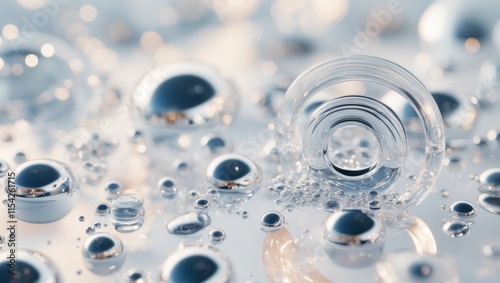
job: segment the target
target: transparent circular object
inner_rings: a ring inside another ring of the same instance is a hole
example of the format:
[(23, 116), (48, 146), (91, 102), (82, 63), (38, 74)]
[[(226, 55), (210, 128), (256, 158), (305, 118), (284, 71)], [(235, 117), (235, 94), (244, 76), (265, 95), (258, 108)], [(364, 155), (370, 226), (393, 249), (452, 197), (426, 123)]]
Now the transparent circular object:
[(396, 282), (406, 282), (410, 283), (417, 282), (436, 282), (459, 283), (458, 271), (454, 262), (449, 258), (442, 255), (420, 254), (413, 251), (403, 250), (385, 254), (381, 260), (376, 264), (376, 274), (377, 282), (389, 283)]
[(118, 197), (112, 200), (110, 213), (111, 215), (111, 219), (114, 225), (116, 231), (123, 233), (129, 233), (134, 232), (141, 228), (144, 222), (145, 212), (143, 201), (142, 197), (132, 194), (126, 194)]
[(133, 112), (153, 136), (158, 136), (203, 130), (219, 129), (233, 121), (239, 98), (235, 86), (225, 73), (212, 66), (196, 61), (179, 61), (156, 67), (147, 73), (139, 82), (130, 97), (129, 101), (134, 111)]
[(117, 237), (108, 233), (97, 233), (90, 236), (84, 242), (82, 253), (86, 266), (91, 272), (101, 275), (108, 275), (113, 273), (120, 269), (124, 262), (126, 257), (126, 250), (121, 240)]
[(79, 192), (79, 185), (77, 180), (68, 166), (58, 161), (49, 159), (34, 159), (26, 162), (17, 167), (14, 171), (15, 177), (15, 181), (8, 178), (5, 181), (5, 189), (6, 193), (15, 194), (16, 212), (15, 217), (20, 220), (32, 223), (47, 223), (56, 221), (67, 215), (73, 208), (78, 200)]
[[(437, 105), (428, 91), (411, 73), (394, 63), (379, 58), (364, 56), (354, 56), (347, 58), (334, 59), (319, 64), (307, 70), (296, 79), (288, 89), (276, 127), (276, 139), (281, 161), (285, 172), (292, 177), (301, 178), (305, 175), (316, 178), (329, 186), (332, 191), (350, 195), (357, 195), (361, 192), (375, 191), (381, 196), (391, 194), (395, 195), (402, 204), (400, 208), (407, 208), (420, 202), (429, 194), (440, 170), (444, 156), (445, 142), (443, 121)], [(392, 105), (382, 100), (384, 93), (380, 93), (374, 88), (364, 93), (331, 93), (327, 100), (313, 110), (304, 124), (299, 122), (308, 102), (312, 100), (325, 89), (346, 82), (367, 82), (391, 90), (409, 103), (417, 115), (423, 134), (414, 136), (409, 134), (397, 111), (391, 108)], [(417, 151), (412, 148), (413, 144), (421, 144)], [(400, 176), (417, 176), (413, 179), (400, 178)]]
[(284, 226), (285, 222), (285, 218), (284, 217), (280, 212), (274, 211), (269, 211), (264, 213), (261, 217), (260, 222), (263, 227), (262, 230), (266, 232), (270, 232), (275, 231), (280, 229)]
[(226, 256), (216, 249), (208, 246), (185, 246), (175, 251), (169, 255), (167, 257), (160, 267), (159, 282), (166, 283), (175, 283), (188, 282), (197, 283), (208, 282), (227, 283), (234, 282), (233, 270), (231, 265)]
[(86, 109), (84, 97), (88, 97), (91, 93), (89, 86), (83, 82), (81, 78), (85, 69), (84, 62), (78, 53), (70, 45), (55, 37), (38, 32), (34, 37), (26, 38), (22, 32), (17, 37), (10, 39), (4, 37), (0, 38), (0, 124), (9, 124), (17, 120), (22, 119), (35, 122), (44, 121), (56, 122), (63, 127), (71, 120), (67, 119), (53, 119), (56, 117), (83, 114)]
[(0, 252), (0, 282), (18, 283), (33, 282), (47, 282), (60, 283), (62, 280), (57, 269), (50, 259), (43, 254), (39, 252), (21, 249), (17, 249), (15, 254), (11, 254), (10, 248)]

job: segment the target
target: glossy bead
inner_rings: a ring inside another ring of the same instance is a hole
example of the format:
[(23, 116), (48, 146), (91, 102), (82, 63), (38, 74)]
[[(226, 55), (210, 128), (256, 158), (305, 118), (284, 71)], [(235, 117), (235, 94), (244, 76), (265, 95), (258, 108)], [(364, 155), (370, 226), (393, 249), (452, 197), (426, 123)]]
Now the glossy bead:
[(179, 283), (188, 282), (192, 283), (213, 282), (229, 283), (233, 282), (233, 272), (231, 264), (225, 256), (221, 252), (214, 248), (206, 246), (187, 246), (175, 251), (168, 256), (162, 264), (160, 270), (160, 282), (165, 283)]
[(108, 275), (113, 273), (120, 269), (124, 262), (126, 257), (126, 252), (125, 247), (120, 239), (117, 237), (108, 233), (96, 233), (85, 240), (83, 247), (82, 254), (87, 268), (93, 273), (101, 275)]
[[(17, 209), (16, 217), (21, 220), (32, 223), (46, 223), (55, 221), (60, 219), (67, 215), (72, 209), (76, 203), (79, 193), (79, 188), (78, 183), (70, 168), (64, 164), (58, 161), (47, 159), (38, 159), (28, 161), (19, 166), (14, 170), (15, 176), (15, 190)], [(6, 181), (5, 186), (6, 193), (13, 189)]]

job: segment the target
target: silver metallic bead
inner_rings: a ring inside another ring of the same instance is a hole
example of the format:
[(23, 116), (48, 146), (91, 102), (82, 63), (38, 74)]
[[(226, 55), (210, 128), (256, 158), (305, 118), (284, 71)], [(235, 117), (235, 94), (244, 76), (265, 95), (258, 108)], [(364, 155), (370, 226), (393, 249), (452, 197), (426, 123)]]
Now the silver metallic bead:
[(46, 223), (55, 221), (60, 219), (67, 215), (75, 205), (79, 194), (79, 186), (77, 181), (70, 168), (64, 164), (58, 161), (47, 159), (38, 159), (28, 161), (20, 165), (14, 170), (15, 176), (13, 183), (6, 179), (5, 186), (6, 193), (15, 193), (16, 203), (16, 218), (31, 223)]
[(333, 261), (341, 266), (354, 268), (367, 266), (374, 263), (382, 253), (384, 228), (381, 222), (373, 215), (366, 210), (358, 209), (345, 209), (333, 213), (327, 218), (323, 225), (322, 236), (322, 242), (325, 250)]
[(82, 253), (87, 268), (93, 273), (101, 275), (109, 275), (120, 269), (124, 262), (126, 257), (126, 250), (121, 240), (117, 237), (108, 233), (97, 233), (90, 236), (84, 242)]
[(235, 87), (225, 74), (213, 67), (196, 61), (180, 61), (178, 62), (159, 66), (146, 74), (139, 82), (129, 101), (135, 113), (145, 125), (153, 136), (158, 137), (178, 133), (219, 128), (232, 122), (239, 99)]
[[(18, 283), (31, 282), (47, 282), (58, 283), (62, 282), (59, 273), (51, 260), (41, 253), (40, 252), (18, 249), (15, 255), (14, 264), (8, 257), (11, 255), (10, 250), (7, 250), (0, 252), (0, 282)], [(9, 270), (15, 270), (13, 275), (9, 273)]]
[(169, 255), (161, 265), (159, 278), (161, 283), (174, 283), (189, 282), (198, 283), (207, 282), (228, 283), (233, 282), (233, 272), (232, 267), (226, 256), (216, 249), (208, 246), (187, 246), (175, 251)]

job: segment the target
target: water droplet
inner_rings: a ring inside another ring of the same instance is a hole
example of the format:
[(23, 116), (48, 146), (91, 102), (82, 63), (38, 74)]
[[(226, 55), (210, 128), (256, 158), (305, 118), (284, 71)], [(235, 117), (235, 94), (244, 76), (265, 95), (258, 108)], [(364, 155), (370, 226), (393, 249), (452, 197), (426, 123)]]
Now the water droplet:
[(136, 269), (129, 269), (125, 274), (125, 283), (150, 283), (151, 281), (144, 273), (142, 270)]
[(441, 192), (441, 197), (444, 198), (448, 198), (450, 195), (449, 191), (444, 189), (442, 189)]
[(247, 211), (243, 211), (241, 212), (241, 216), (243, 219), (247, 219), (249, 216), (249, 212)]
[(4, 177), (10, 169), (10, 168), (7, 162), (3, 160), (0, 159), (0, 178)]
[(18, 163), (16, 164), (21, 164), (27, 161), (27, 157), (25, 153), (23, 152), (17, 152), (14, 156), (14, 162)]
[(476, 210), (474, 206), (468, 202), (464, 201), (457, 201), (450, 205), (449, 210), (451, 216), (462, 218), (467, 218), (474, 217), (476, 214)]
[(0, 233), (0, 251), (5, 249), (6, 238), (2, 235)]
[(373, 200), (369, 202), (368, 205), (371, 210), (379, 210), (381, 208), (381, 204), (380, 202), (376, 200)]
[(157, 188), (163, 198), (170, 200), (174, 198), (177, 194), (176, 181), (174, 178), (170, 177), (163, 177), (163, 178), (159, 180), (157, 184)]
[(105, 188), (104, 188), (107, 194), (107, 199), (111, 200), (112, 199), (117, 197), (123, 193), (123, 187), (121, 183), (117, 181), (109, 181), (105, 186)]
[(263, 226), (262, 230), (266, 232), (270, 232), (278, 230), (282, 228), (285, 222), (285, 218), (284, 217), (280, 212), (274, 211), (270, 211), (263, 214), (260, 220), (262, 226)]
[[(18, 166), (14, 171), (16, 178), (15, 183), (16, 205), (16, 217), (21, 220), (32, 223), (47, 223), (59, 220), (68, 214), (72, 209), (76, 203), (79, 193), (78, 183), (69, 167), (62, 163), (54, 160), (46, 159), (37, 159), (28, 161)], [(4, 189), (12, 189), (7, 181)]]
[(196, 233), (205, 228), (211, 224), (211, 219), (209, 215), (205, 213), (201, 212), (189, 212), (184, 214), (177, 216), (169, 220), (166, 225), (167, 231), (171, 234), (183, 236), (191, 235)]
[(99, 222), (98, 222), (94, 224), (94, 228), (98, 228), (97, 229), (101, 228), (102, 224)]
[(117, 237), (108, 233), (96, 233), (85, 240), (83, 247), (82, 254), (87, 268), (93, 273), (101, 275), (109, 275), (120, 269), (124, 262), (126, 257), (126, 252), (125, 247), (120, 239)]
[[(335, 263), (345, 267), (361, 267), (370, 265), (377, 261), (382, 254), (383, 244), (382, 238), (384, 234), (384, 227), (378, 219), (367, 210), (359, 209), (344, 209), (333, 213), (327, 218), (322, 227), (322, 243), (326, 252)], [(359, 249), (355, 247), (364, 247)]]
[(209, 232), (209, 240), (210, 240), (212, 244), (216, 245), (221, 243), (224, 242), (226, 238), (226, 234), (223, 230), (219, 229), (214, 229)]
[(199, 191), (195, 190), (190, 190), (188, 193), (188, 195), (189, 199), (194, 200), (198, 199), (199, 197), (200, 199), (200, 195), (201, 195)]
[(500, 168), (494, 168), (486, 170), (479, 175), (480, 188), (479, 189), (481, 192), (495, 194), (499, 194), (500, 196)]
[(191, 165), (185, 160), (178, 160), (173, 163), (173, 166), (177, 173), (186, 173), (191, 170)]
[(81, 222), (84, 222), (85, 221), (85, 217), (83, 216), (79, 216), (78, 220)]
[(140, 196), (136, 195), (129, 194), (120, 196), (112, 200), (111, 207), (111, 219), (114, 225), (115, 230), (122, 233), (128, 233), (133, 232), (137, 230), (143, 225), (144, 219), (144, 213), (143, 200)]
[(448, 236), (453, 238), (465, 236), (469, 231), (469, 225), (466, 223), (461, 221), (457, 221), (451, 220), (453, 221), (447, 221), (443, 223), (442, 228), (443, 232)]
[(326, 211), (330, 212), (334, 212), (340, 209), (340, 205), (338, 201), (332, 199), (328, 199), (323, 203), (323, 207)]
[(216, 189), (221, 194), (217, 200), (220, 204), (231, 207), (232, 206), (237, 206), (245, 202), (254, 195), (255, 192), (261, 187), (262, 179), (262, 173), (259, 167), (252, 161), (244, 156), (236, 154), (225, 154), (217, 157), (210, 162), (205, 173), (205, 179), (209, 186)]
[(486, 257), (489, 259), (500, 260), (500, 248), (498, 245), (494, 244), (487, 244), (489, 245), (485, 245), (482, 249), (482, 251), (485, 257)]
[(8, 266), (10, 259), (7, 258), (10, 254), (9, 250), (0, 251), (0, 282), (18, 283), (33, 282), (61, 282), (61, 278), (55, 266), (49, 258), (39, 252), (17, 249), (16, 251), (15, 270), (15, 274), (13, 277), (9, 272), (10, 268)]
[(484, 209), (489, 212), (496, 214), (500, 214), (500, 196), (483, 193), (478, 198), (478, 204)]
[(201, 138), (200, 143), (202, 147), (202, 148), (207, 154), (212, 155), (230, 151), (232, 147), (230, 140), (226, 137), (223, 136), (219, 134), (207, 134)]
[(204, 198), (200, 198), (195, 201), (195, 209), (198, 210), (204, 210), (208, 209), (210, 205), (210, 201), (208, 199)]
[(87, 235), (91, 235), (95, 233), (95, 228), (93, 227), (87, 227), (85, 232)]
[(98, 216), (108, 216), (106, 215), (110, 214), (110, 206), (106, 203), (101, 203), (97, 205), (95, 209), (95, 215)]
[(459, 282), (458, 277), (458, 272), (454, 263), (450, 258), (439, 255), (432, 255), (424, 253), (420, 254), (410, 250), (403, 250), (385, 254), (381, 260), (376, 264), (377, 282)]
[(226, 257), (219, 251), (212, 247), (202, 246), (186, 246), (174, 252), (168, 256), (161, 266), (160, 275), (160, 282), (165, 283), (178, 283), (189, 282), (193, 283), (212, 282), (233, 282), (233, 272), (230, 264)]

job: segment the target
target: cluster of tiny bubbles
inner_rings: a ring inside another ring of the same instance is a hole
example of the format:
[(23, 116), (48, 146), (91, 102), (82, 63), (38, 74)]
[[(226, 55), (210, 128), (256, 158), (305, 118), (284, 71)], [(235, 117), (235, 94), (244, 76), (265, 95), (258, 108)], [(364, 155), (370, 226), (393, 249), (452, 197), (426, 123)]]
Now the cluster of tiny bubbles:
[(159, 192), (162, 198), (169, 200), (174, 199), (177, 195), (176, 181), (174, 178), (166, 176), (166, 177), (161, 178), (157, 183), (157, 189)]
[(90, 131), (84, 130), (76, 137), (69, 137), (65, 142), (65, 146), (69, 153), (72, 160), (81, 160), (85, 161), (91, 159), (98, 159), (102, 160), (108, 157), (115, 151), (118, 146), (118, 139), (115, 137), (104, 137), (97, 131)]
[(261, 216), (260, 222), (263, 227), (260, 229), (265, 232), (270, 232), (278, 230), (282, 228), (284, 228), (283, 227), (285, 223), (285, 219), (283, 215), (279, 212), (275, 211), (270, 211), (265, 213)]
[(262, 184), (263, 175), (261, 169), (251, 160), (243, 155), (235, 154), (224, 154), (216, 157), (209, 163), (205, 171), (205, 180), (207, 191), (213, 189), (218, 190), (219, 196), (215, 201), (221, 205), (229, 207), (233, 207), (238, 206), (247, 201), (259, 190)]
[[(16, 205), (16, 217), (20, 220), (32, 223), (49, 223), (60, 219), (67, 215), (72, 209), (77, 201), (79, 193), (79, 185), (70, 168), (61, 162), (49, 159), (34, 159), (26, 162), (18, 166), (14, 171), (16, 178), (15, 183)], [(4, 190), (9, 191), (9, 185), (6, 181)]]
[(109, 275), (119, 270), (125, 261), (126, 255), (126, 250), (124, 245), (118, 237), (108, 233), (97, 233), (88, 237), (84, 242), (82, 253), (86, 267), (92, 272), (99, 275)]
[(197, 198), (199, 199), (195, 200), (195, 209), (198, 210), (207, 210), (210, 206), (210, 201), (208, 199), (204, 198)]
[(463, 221), (459, 220), (448, 220), (443, 222), (442, 227), (442, 231), (448, 236), (452, 238), (461, 237), (467, 235), (470, 229), (469, 224)]
[(183, 214), (176, 216), (167, 221), (166, 226), (168, 233), (179, 236), (189, 236), (194, 234), (209, 226), (211, 223), (211, 219), (209, 215), (203, 212), (188, 212)]
[[(11, 260), (7, 257), (10, 255), (10, 250), (0, 251), (0, 282), (11, 283), (42, 282), (49, 282), (58, 283), (62, 282), (61, 278), (58, 271), (52, 261), (43, 254), (39, 252), (21, 249), (16, 249), (15, 267), (9, 266)], [(8, 272), (14, 268), (14, 275)]]
[(211, 243), (215, 245), (217, 245), (223, 243), (226, 239), (226, 232), (221, 229), (217, 228), (210, 231), (208, 236)]
[(326, 252), (332, 260), (340, 266), (355, 268), (367, 266), (372, 264), (379, 259), (382, 253), (383, 243), (384, 227), (380, 220), (373, 215), (369, 210), (363, 209), (344, 209), (332, 213), (324, 222), (322, 229), (321, 243)]
[(123, 191), (124, 191), (123, 187), (121, 183), (117, 181), (110, 181), (105, 184), (104, 189), (107, 195), (107, 199), (110, 200), (111, 200), (121, 195), (122, 195)]
[(211, 133), (203, 136), (200, 140), (200, 144), (203, 152), (207, 155), (215, 155), (232, 151), (233, 146), (231, 140), (226, 136), (216, 133)]
[[(361, 191), (349, 194), (342, 190), (333, 190), (329, 185), (324, 183), (316, 177), (307, 175), (286, 177), (282, 175), (278, 175), (270, 181), (267, 191), (275, 198), (275, 203), (283, 207), (285, 210), (290, 211), (302, 207), (308, 207), (327, 210), (337, 210), (342, 207), (364, 207), (372, 210), (389, 209), (399, 210), (404, 204), (408, 204), (412, 200), (407, 200), (401, 201), (399, 193), (392, 193), (388, 192), (383, 194), (376, 191)], [(327, 207), (332, 204), (331, 208)]]
[(385, 283), (394, 282), (407, 282), (411, 283), (415, 282), (442, 282), (457, 283), (459, 282), (458, 275), (454, 262), (450, 259), (441, 255), (419, 254), (413, 251), (407, 250), (400, 250), (402, 251), (391, 252), (384, 255), (382, 259), (378, 262), (376, 266), (377, 282)]
[(99, 203), (95, 208), (95, 215), (98, 216), (108, 216), (110, 213), (110, 209), (111, 211), (110, 205), (106, 203)]
[(485, 171), (481, 173), (477, 179), (479, 182), (479, 190), (481, 193), (477, 199), (479, 206), (489, 212), (496, 214), (500, 214), (500, 168), (492, 168)]
[(148, 283), (152, 282), (148, 276), (141, 270), (137, 269), (130, 269), (126, 271), (124, 281), (126, 283)]
[(234, 282), (232, 266), (225, 255), (212, 246), (185, 246), (175, 251), (166, 257), (160, 268), (160, 283), (180, 283), (189, 282), (193, 283), (212, 282), (220, 282), (227, 283)]
[(112, 200), (111, 205), (111, 219), (114, 225), (115, 230), (122, 233), (130, 233), (135, 231), (142, 227), (144, 220), (145, 212), (143, 204), (143, 200), (140, 196), (132, 194), (126, 194), (118, 197)]
[(7, 173), (10, 168), (7, 162), (3, 160), (0, 159), (0, 178), (4, 177)]

